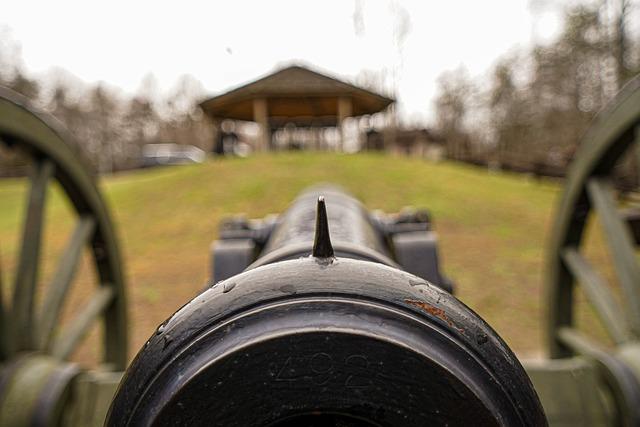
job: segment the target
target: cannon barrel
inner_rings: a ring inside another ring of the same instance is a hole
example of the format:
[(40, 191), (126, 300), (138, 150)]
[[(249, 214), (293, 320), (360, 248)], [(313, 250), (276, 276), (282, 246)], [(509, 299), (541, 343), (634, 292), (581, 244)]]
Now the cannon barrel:
[(361, 259), (376, 262), (382, 262), (388, 265), (397, 266), (389, 257), (390, 253), (381, 233), (375, 226), (369, 214), (359, 201), (334, 187), (324, 186), (310, 189), (297, 198), (283, 215), (275, 227), (261, 255), (261, 264), (277, 260), (292, 259), (309, 255), (310, 243), (314, 242), (316, 223), (316, 202), (320, 196), (325, 199), (328, 207), (327, 211), (327, 219), (331, 233), (332, 245), (337, 256), (355, 259)]
[(107, 425), (339, 426), (508, 425), (545, 425), (545, 419), (538, 399), (525, 372), (508, 347), (486, 323), (449, 293), (397, 267), (373, 219), (354, 198), (325, 189), (327, 206), (316, 190), (303, 194), (282, 217), (272, 224), (260, 256), (244, 272), (219, 282), (201, 293), (160, 326), (129, 367), (111, 407)]
[(325, 198), (328, 205), (327, 222), (331, 232), (331, 240), (336, 256), (375, 262), (401, 269), (416, 275), (449, 292), (453, 292), (453, 283), (440, 272), (436, 233), (432, 231), (429, 214), (423, 210), (406, 209), (398, 215), (388, 215), (368, 212), (358, 200), (341, 189), (333, 186), (324, 185), (311, 188), (301, 194), (283, 214), (276, 219), (271, 216), (259, 221), (248, 221), (242, 217), (232, 218), (222, 224), (221, 239), (214, 243), (212, 257), (213, 282), (218, 282), (248, 269), (275, 262), (300, 258), (310, 255), (315, 234), (316, 200), (320, 197)]

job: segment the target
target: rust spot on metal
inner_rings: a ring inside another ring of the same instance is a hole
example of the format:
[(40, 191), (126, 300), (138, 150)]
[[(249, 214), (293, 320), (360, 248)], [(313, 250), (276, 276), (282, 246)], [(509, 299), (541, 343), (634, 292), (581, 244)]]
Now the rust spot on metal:
[(457, 330), (462, 333), (464, 332), (464, 329), (458, 328), (451, 320), (443, 309), (435, 307), (428, 303), (423, 301), (409, 299), (405, 299), (405, 302), (411, 305), (415, 306), (432, 315), (439, 318), (445, 322), (451, 327)]

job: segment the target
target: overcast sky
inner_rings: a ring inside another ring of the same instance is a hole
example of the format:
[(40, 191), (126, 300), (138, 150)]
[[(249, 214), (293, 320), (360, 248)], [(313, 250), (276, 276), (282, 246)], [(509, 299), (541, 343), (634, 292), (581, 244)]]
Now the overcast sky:
[(385, 76), (386, 89), (395, 92), (399, 101), (399, 111), (409, 120), (430, 118), (437, 77), (444, 71), (464, 65), (472, 75), (480, 75), (501, 55), (514, 48), (553, 37), (558, 32), (560, 7), (552, 0), (537, 0), (531, 8), (532, 0), (450, 0), (446, 1), (324, 0), (315, 2), (298, 0), (242, 1), (168, 1), (114, 0), (97, 2), (64, 0), (48, 1), (7, 1), (0, 16), (0, 26), (8, 28), (10, 37), (21, 44), (24, 63), (29, 72), (42, 73), (58, 65), (87, 82), (103, 81), (134, 93), (146, 74), (154, 73), (163, 91), (168, 91), (182, 74), (190, 74), (202, 82), (209, 93), (214, 94), (265, 74), (282, 65), (293, 62), (309, 64), (339, 77), (354, 79), (365, 69), (371, 75)]

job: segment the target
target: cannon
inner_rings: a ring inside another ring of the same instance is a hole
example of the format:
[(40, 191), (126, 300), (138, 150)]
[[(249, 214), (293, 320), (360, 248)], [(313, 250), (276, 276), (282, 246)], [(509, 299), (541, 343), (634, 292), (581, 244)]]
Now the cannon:
[[(636, 130), (640, 124), (640, 80), (635, 80), (602, 112), (583, 141), (567, 180), (553, 231), (548, 256), (547, 305), (548, 359), (521, 363), (493, 329), (454, 296), (456, 289), (439, 267), (437, 241), (424, 211), (407, 211), (394, 215), (370, 212), (348, 193), (331, 186), (314, 187), (301, 195), (283, 215), (257, 220), (235, 217), (222, 224), (218, 239), (212, 246), (212, 279), (210, 285), (160, 325), (128, 366), (125, 283), (117, 243), (108, 211), (92, 177), (63, 142), (71, 137), (51, 118), (35, 111), (26, 99), (3, 89), (0, 93), (0, 144), (23, 153), (31, 160), (32, 168), (23, 237), (10, 298), (0, 298), (0, 426), (169, 425), (272, 426), (555, 425), (640, 425), (640, 269), (637, 256), (638, 210), (621, 199), (611, 180), (617, 161), (638, 145)], [(56, 181), (78, 217), (75, 228), (39, 310), (34, 303), (38, 287), (37, 265), (40, 254), (47, 186)], [(66, 328), (59, 329), (60, 317), (83, 248), (88, 248), (96, 268), (96, 290)], [(598, 217), (603, 225), (622, 299), (583, 253), (584, 228), (589, 217)], [(575, 286), (580, 285), (609, 336), (611, 343), (593, 341), (575, 325)], [(71, 355), (94, 323), (103, 324), (102, 354), (94, 367), (71, 362)]]
[[(471, 419), (482, 425), (540, 425), (543, 421), (542, 411), (530, 381), (514, 355), (486, 323), (447, 292), (415, 275), (407, 274), (391, 256), (390, 248), (406, 253), (401, 244), (390, 247), (365, 210), (356, 200), (331, 188), (312, 189), (300, 196), (275, 224), (257, 258), (243, 272), (216, 283), (176, 313), (150, 339), (127, 372), (111, 408), (109, 422), (114, 425), (162, 424), (167, 425), (377, 425), (420, 426), (428, 419), (437, 424), (466, 425)], [(218, 245), (214, 258), (227, 259), (228, 238)]]

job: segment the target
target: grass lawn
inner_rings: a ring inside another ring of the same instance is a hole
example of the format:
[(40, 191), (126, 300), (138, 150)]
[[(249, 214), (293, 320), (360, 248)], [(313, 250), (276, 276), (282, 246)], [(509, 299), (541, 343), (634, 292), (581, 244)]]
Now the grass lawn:
[[(441, 244), (441, 259), (445, 273), (455, 281), (459, 298), (485, 318), (505, 339), (520, 356), (538, 355), (543, 349), (543, 310), (542, 290), (545, 248), (560, 186), (552, 182), (529, 179), (520, 175), (494, 174), (471, 166), (449, 163), (429, 163), (425, 161), (371, 154), (346, 155), (302, 153), (287, 153), (241, 159), (225, 159), (198, 165), (137, 171), (104, 179), (101, 184), (116, 223), (127, 274), (131, 332), (132, 357), (158, 325), (204, 286), (208, 276), (209, 245), (216, 236), (218, 223), (223, 216), (242, 212), (252, 218), (282, 212), (300, 191), (313, 183), (330, 182), (342, 185), (371, 208), (394, 212), (408, 205), (427, 208), (431, 211)], [(24, 186), (17, 180), (0, 181), (0, 251), (6, 283), (16, 259), (16, 248), (21, 222), (19, 213), (24, 203)], [(63, 247), (71, 227), (65, 201), (55, 192), (47, 213), (44, 279), (51, 273), (55, 257)]]

